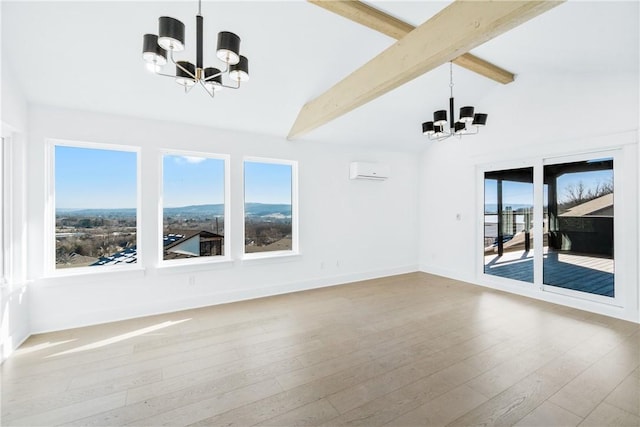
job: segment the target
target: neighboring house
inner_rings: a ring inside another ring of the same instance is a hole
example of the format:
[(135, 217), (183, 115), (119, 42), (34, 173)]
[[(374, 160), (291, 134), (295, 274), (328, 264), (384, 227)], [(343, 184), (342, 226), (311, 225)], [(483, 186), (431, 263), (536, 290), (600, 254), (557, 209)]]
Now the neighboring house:
[(214, 233), (202, 230), (194, 230), (174, 234), (182, 237), (169, 243), (165, 243), (164, 252), (164, 260), (204, 256), (223, 255), (223, 249), (224, 236)]
[(575, 206), (560, 214), (557, 216), (564, 217), (600, 216), (613, 217), (614, 193), (610, 193)]
[[(191, 230), (178, 233), (170, 233), (163, 236), (164, 254), (163, 260), (187, 258), (202, 256), (223, 255), (224, 236), (214, 233), (202, 230)], [(133, 246), (108, 256), (100, 258), (89, 266), (94, 266), (113, 265), (123, 263), (133, 263), (137, 262), (137, 246)]]
[(94, 266), (113, 265), (123, 263), (133, 263), (137, 262), (137, 246), (133, 246), (108, 256), (104, 257), (100, 257), (97, 261), (89, 266)]

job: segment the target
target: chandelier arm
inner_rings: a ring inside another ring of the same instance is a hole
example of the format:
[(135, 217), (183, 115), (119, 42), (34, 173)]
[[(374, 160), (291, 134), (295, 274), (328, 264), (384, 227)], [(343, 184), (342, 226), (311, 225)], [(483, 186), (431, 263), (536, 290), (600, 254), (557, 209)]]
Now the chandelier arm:
[[(177, 67), (183, 71), (192, 78), (196, 81), (198, 80), (197, 77), (188, 70), (175, 61), (173, 57), (173, 53), (174, 52), (170, 51), (170, 58), (173, 64)], [(177, 76), (172, 76), (175, 77)]]
[(216, 91), (211, 90), (205, 85), (203, 80), (200, 80), (199, 82), (200, 84), (210, 96), (210, 97), (214, 98), (215, 92)]
[(239, 80), (237, 83), (237, 86), (232, 86), (224, 84), (221, 84), (222, 87), (232, 89), (239, 89), (241, 85)]
[(160, 76), (161, 76), (173, 78), (175, 79), (176, 77), (176, 75), (167, 74), (158, 72), (153, 73)]
[(473, 128), (467, 127), (466, 128), (466, 132), (460, 136), (467, 135), (474, 135), (479, 133), (479, 128), (478, 126), (474, 126), (472, 127), (476, 129), (473, 131), (468, 131)]
[(448, 133), (444, 135), (439, 137), (431, 137), (429, 134), (429, 140), (436, 141), (441, 141), (446, 139), (452, 136), (452, 134)]
[(185, 94), (189, 93), (192, 89), (192, 88), (196, 86), (195, 84), (189, 86), (187, 85), (183, 85), (177, 82), (175, 83), (180, 85), (184, 87), (184, 90)]
[(206, 82), (211, 80), (228, 72), (230, 68), (228, 64), (227, 64), (225, 69), (221, 71), (220, 72), (203, 79), (201, 79), (201, 80)]

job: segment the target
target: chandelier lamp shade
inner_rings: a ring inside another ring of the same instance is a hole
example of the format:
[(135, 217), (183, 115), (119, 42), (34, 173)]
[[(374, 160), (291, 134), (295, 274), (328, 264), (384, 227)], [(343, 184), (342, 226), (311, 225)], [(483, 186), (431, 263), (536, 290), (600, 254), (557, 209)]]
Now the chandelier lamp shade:
[(427, 136), (429, 140), (442, 140), (450, 137), (456, 135), (460, 137), (464, 135), (477, 134), (480, 128), (486, 125), (488, 115), (484, 113), (475, 113), (475, 108), (472, 106), (464, 106), (460, 108), (459, 117), (458, 121), (455, 121), (454, 111), (455, 111), (453, 92), (452, 63), (450, 63), (450, 88), (451, 94), (449, 100), (449, 111), (445, 110), (438, 110), (433, 113), (433, 121), (429, 121), (422, 123), (422, 133)]
[[(197, 84), (201, 85), (212, 98), (216, 92), (224, 88), (239, 89), (242, 82), (249, 81), (249, 68), (248, 59), (240, 53), (240, 37), (231, 32), (225, 31), (218, 32), (216, 56), (224, 65), (220, 67), (203, 67), (203, 31), (204, 19), (201, 13), (201, 0), (199, 0), (196, 18), (196, 58), (195, 62), (174, 59), (174, 52), (180, 52), (185, 50), (185, 25), (180, 21), (172, 17), (162, 16), (158, 19), (158, 34), (143, 34), (143, 58), (149, 70), (155, 74), (172, 78), (187, 92)], [(164, 72), (165, 66), (175, 66), (175, 74)], [(233, 84), (227, 84), (222, 80), (225, 75)]]

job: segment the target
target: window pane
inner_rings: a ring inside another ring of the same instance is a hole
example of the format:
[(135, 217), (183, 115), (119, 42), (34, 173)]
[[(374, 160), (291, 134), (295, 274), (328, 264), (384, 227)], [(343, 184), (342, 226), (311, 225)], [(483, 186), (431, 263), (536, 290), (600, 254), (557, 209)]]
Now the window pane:
[(533, 168), (517, 169), (485, 172), (484, 232), (484, 273), (532, 283), (533, 279), (533, 234), (532, 230), (533, 210)]
[(225, 169), (224, 159), (175, 155), (164, 155), (163, 160), (163, 260), (218, 256), (224, 255)]
[(137, 263), (137, 156), (136, 152), (61, 146), (55, 146), (55, 171), (56, 269), (90, 266), (123, 265)]
[(264, 163), (246, 161), (244, 165), (245, 199), (245, 253), (250, 253), (276, 251), (289, 251), (293, 249), (292, 222), (292, 166), (288, 164)]
[(610, 297), (614, 297), (614, 251), (613, 158), (544, 166), (545, 200), (544, 214), (545, 224), (545, 238), (543, 267), (544, 284)]

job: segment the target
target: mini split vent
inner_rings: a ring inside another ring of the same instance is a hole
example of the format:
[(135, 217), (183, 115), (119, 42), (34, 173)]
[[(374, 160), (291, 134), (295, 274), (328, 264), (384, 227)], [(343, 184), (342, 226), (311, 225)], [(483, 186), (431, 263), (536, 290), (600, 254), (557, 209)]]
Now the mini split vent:
[(350, 179), (384, 180), (386, 180), (389, 176), (390, 169), (388, 165), (376, 163), (356, 162), (352, 162), (350, 165)]

